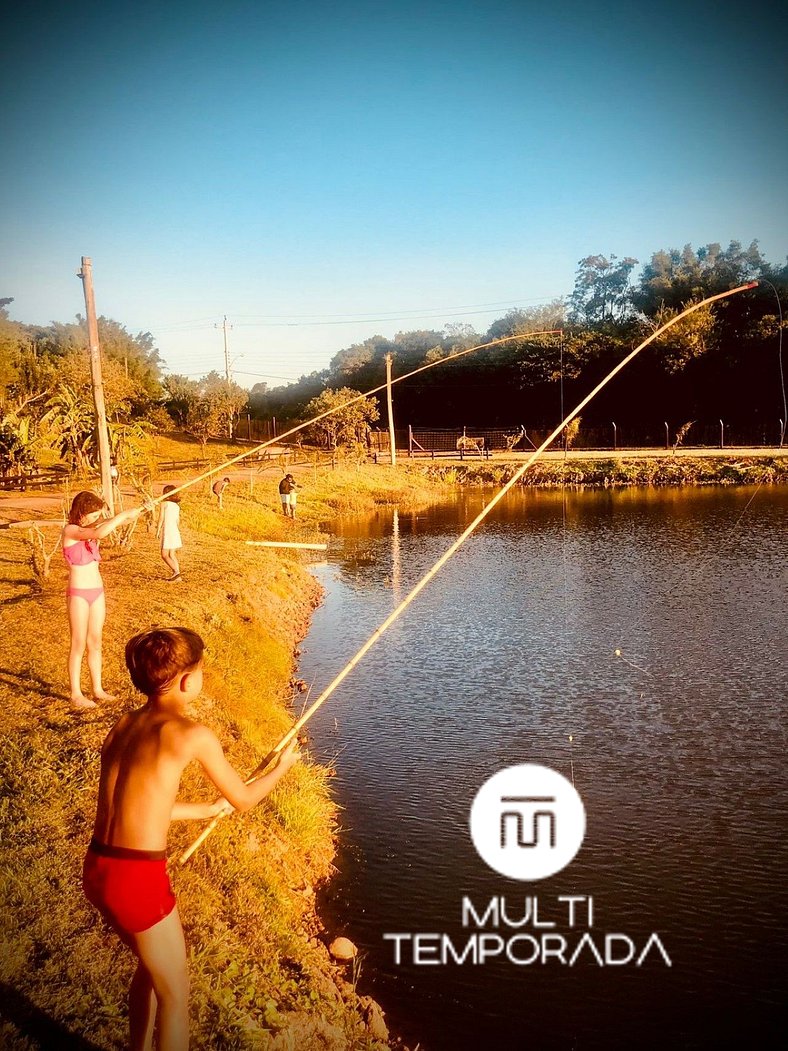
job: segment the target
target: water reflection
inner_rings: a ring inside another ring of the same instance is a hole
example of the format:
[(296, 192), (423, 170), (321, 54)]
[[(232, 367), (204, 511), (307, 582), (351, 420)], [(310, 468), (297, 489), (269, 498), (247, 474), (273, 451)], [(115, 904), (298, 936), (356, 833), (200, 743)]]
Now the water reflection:
[[(367, 955), (364, 979), (383, 1002), (395, 1027), (431, 1051), (471, 1048), (561, 1048), (762, 1046), (776, 1021), (784, 963), (786, 785), (784, 766), (786, 492), (764, 488), (736, 527), (752, 490), (513, 492), (373, 649), (314, 720), (316, 744), (327, 756), (341, 749), (336, 786), (348, 829), (329, 906)], [(558, 893), (593, 894), (602, 930), (662, 935), (675, 966), (609, 969), (595, 966), (518, 968), (501, 960), (476, 967), (395, 967), (383, 932), (457, 930), (461, 895), (522, 897), (525, 891), (552, 901)], [(467, 491), (441, 507), (342, 522), (340, 551), (318, 573), (328, 591), (306, 643), (301, 674), (319, 687), (331, 679), (479, 510), (483, 494)], [(466, 815), (477, 787), (496, 769), (515, 762), (543, 762), (569, 775), (570, 761), (589, 816), (586, 842), (569, 870), (534, 886), (519, 884), (484, 869), (469, 840)]]

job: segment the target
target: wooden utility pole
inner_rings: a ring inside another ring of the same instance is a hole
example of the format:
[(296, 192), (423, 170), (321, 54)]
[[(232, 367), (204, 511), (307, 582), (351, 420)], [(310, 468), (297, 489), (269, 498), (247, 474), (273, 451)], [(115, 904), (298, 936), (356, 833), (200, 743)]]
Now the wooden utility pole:
[[(223, 331), (224, 351), (225, 367), (227, 387), (229, 392), (231, 388), (231, 376), (227, 334), (228, 330), (227, 316), (224, 314), (222, 326)], [(233, 437), (233, 426), (232, 413), (230, 409), (228, 416), (228, 436), (231, 441)]]
[(77, 275), (82, 279), (86, 308), (92, 386), (98, 442), (102, 496), (108, 507), (110, 515), (114, 515), (114, 500), (111, 473), (111, 458), (103, 388), (100, 349), (92, 277), (92, 265), (90, 257), (81, 257), (81, 269)]
[(229, 388), (231, 382), (230, 365), (229, 358), (227, 332), (228, 331), (227, 316), (224, 314), (222, 327), (223, 329), (224, 351), (226, 377), (227, 383)]
[(392, 391), (392, 377), (391, 373), (392, 361), (392, 357), (389, 352), (386, 357), (387, 406), (390, 443), (390, 461), (392, 466), (396, 466), (396, 445), (393, 412)]

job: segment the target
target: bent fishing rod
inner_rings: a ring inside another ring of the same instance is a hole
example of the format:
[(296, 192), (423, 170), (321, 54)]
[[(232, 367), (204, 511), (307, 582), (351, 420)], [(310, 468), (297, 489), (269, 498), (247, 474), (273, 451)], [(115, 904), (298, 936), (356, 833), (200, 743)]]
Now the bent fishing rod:
[[(758, 286), (758, 282), (754, 281), (707, 298), (689, 307), (657, 329), (620, 361), (558, 425), (486, 505), (444, 553), (422, 577), (407, 595), (334, 678), (315, 701), (302, 715), (248, 777), (246, 783), (251, 783), (261, 777), (268, 766), (282, 751), (397, 619), (472, 534), (493, 509), (519, 481), (529, 468), (570, 423), (616, 375), (626, 367), (642, 350), (679, 321), (706, 305)], [(228, 805), (203, 830), (178, 859), (182, 865), (186, 863), (207, 838), (223, 817), (234, 810)]]

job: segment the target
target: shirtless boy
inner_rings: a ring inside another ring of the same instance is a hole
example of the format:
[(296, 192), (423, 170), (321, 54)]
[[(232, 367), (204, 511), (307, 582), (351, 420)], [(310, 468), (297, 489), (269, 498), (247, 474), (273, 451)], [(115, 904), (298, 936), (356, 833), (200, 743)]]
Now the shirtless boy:
[[(166, 870), (167, 833), (171, 820), (208, 819), (230, 808), (245, 812), (266, 796), (299, 757), (294, 744), (283, 751), (275, 768), (247, 786), (228, 761), (214, 732), (187, 717), (188, 704), (199, 695), (202, 685), (203, 640), (191, 630), (181, 627), (148, 630), (132, 638), (126, 646), (126, 662), (134, 685), (149, 698), (144, 706), (118, 720), (102, 745), (99, 795), (93, 837), (84, 862), (83, 885), (88, 900), (98, 908), (139, 961), (130, 989), (130, 1047), (135, 1051), (147, 1051), (153, 1047), (154, 1025), (157, 1021), (159, 1051), (181, 1051), (188, 1047), (188, 985), (186, 947), (178, 911)], [(181, 774), (190, 761), (197, 760), (222, 796), (212, 803), (188, 803), (176, 801)]]

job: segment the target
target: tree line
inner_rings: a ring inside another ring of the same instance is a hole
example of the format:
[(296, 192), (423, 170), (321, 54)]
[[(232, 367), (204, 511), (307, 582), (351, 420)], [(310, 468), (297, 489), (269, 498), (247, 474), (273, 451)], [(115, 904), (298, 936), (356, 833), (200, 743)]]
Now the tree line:
[[(46, 450), (56, 454), (71, 468), (86, 470), (96, 462), (97, 452), (86, 324), (79, 314), (73, 324), (52, 323), (46, 326), (26, 325), (11, 320), (8, 310), (13, 298), (0, 299), (0, 472), (31, 470)], [(131, 334), (119, 322), (100, 316), (98, 323), (105, 400), (112, 456), (119, 464), (138, 462), (148, 454), (153, 434), (177, 428), (195, 436), (204, 446), (210, 437), (227, 437), (248, 400), (248, 391), (212, 372), (196, 381), (180, 375), (164, 376), (161, 357), (150, 332)]]
[[(694, 312), (653, 343), (589, 405), (583, 417), (583, 429), (608, 427), (612, 419), (641, 441), (662, 444), (666, 420), (673, 434), (691, 422), (699, 433), (702, 424), (723, 419), (733, 428), (748, 432), (750, 439), (779, 445), (786, 419), (780, 360), (780, 305), (788, 292), (788, 265), (775, 266), (764, 259), (755, 240), (746, 248), (734, 241), (725, 250), (718, 244), (656, 251), (633, 281), (638, 259), (596, 255), (580, 259), (571, 296), (529, 310), (511, 310), (482, 333), (467, 325), (449, 325), (445, 329), (402, 332), (390, 339), (378, 335), (339, 351), (325, 370), (315, 372), (288, 386), (270, 390), (260, 383), (250, 391), (250, 410), (257, 416), (291, 420), (306, 417), (309, 404), (324, 391), (344, 387), (363, 392), (385, 383), (385, 358), (391, 353), (395, 377), (460, 350), (509, 336), (519, 337), (503, 345), (481, 350), (426, 372), (394, 388), (397, 426), (432, 427), (553, 427), (561, 418), (561, 406), (571, 408), (632, 348), (690, 304), (754, 279), (761, 282), (756, 289)], [(561, 330), (561, 335), (537, 336), (543, 330)]]
[[(398, 427), (551, 427), (615, 365), (630, 349), (689, 304), (752, 280), (760, 281), (756, 289), (694, 312), (653, 344), (586, 408), (582, 428), (600, 427), (614, 421), (644, 442), (661, 442), (666, 422), (675, 433), (719, 419), (748, 430), (754, 440), (777, 444), (785, 433), (786, 415), (780, 356), (780, 303), (788, 292), (788, 264), (769, 264), (754, 240), (749, 246), (712, 244), (655, 252), (635, 280), (636, 258), (593, 255), (580, 260), (570, 296), (535, 308), (511, 310), (481, 333), (465, 324), (451, 324), (440, 330), (405, 331), (388, 338), (377, 335), (338, 351), (326, 368), (274, 390), (260, 383), (248, 391), (213, 372), (197, 380), (165, 373), (151, 333), (130, 334), (119, 322), (101, 316), (99, 328), (111, 445), (116, 460), (135, 459), (153, 433), (177, 427), (205, 444), (210, 438), (229, 437), (241, 412), (287, 425), (305, 420), (385, 381), (385, 359), (391, 354), (395, 377), (473, 346), (512, 336), (509, 342), (466, 355), (396, 387), (395, 410)], [(47, 445), (72, 467), (88, 467), (96, 457), (86, 326), (79, 314), (74, 323), (37, 326), (12, 321), (9, 298), (0, 299), (0, 471), (32, 466)], [(319, 423), (307, 436), (322, 445), (363, 443), (368, 428), (386, 414), (382, 398), (358, 403), (352, 411)]]

